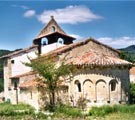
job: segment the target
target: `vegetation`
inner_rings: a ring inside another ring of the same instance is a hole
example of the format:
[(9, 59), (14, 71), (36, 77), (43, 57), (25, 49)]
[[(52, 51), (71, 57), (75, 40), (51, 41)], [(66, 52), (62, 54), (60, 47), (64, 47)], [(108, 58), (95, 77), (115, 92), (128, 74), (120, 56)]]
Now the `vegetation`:
[(135, 104), (135, 83), (131, 83), (130, 86), (130, 99), (131, 97), (130, 102), (131, 104)]
[(23, 104), (13, 105), (12, 105), (8, 103), (0, 103), (0, 119), (5, 120), (22, 120), (20, 119), (27, 120), (48, 120), (49, 118), (52, 120), (88, 120), (92, 120), (96, 119), (97, 120), (133, 120), (135, 115), (135, 105), (120, 105), (108, 106), (96, 107), (92, 107), (88, 114), (86, 114), (82, 113), (81, 109), (69, 107), (62, 104), (57, 105), (56, 107), (56, 111), (52, 114), (48, 114), (48, 115), (44, 112), (35, 112), (34, 108), (28, 105)]
[(64, 117), (77, 118), (82, 118), (83, 116), (83, 114), (82, 114), (80, 109), (76, 108), (75, 108), (61, 104), (56, 107), (56, 112), (54, 114), (55, 117), (64, 116)]
[(93, 108), (89, 111), (89, 115), (96, 116), (104, 116), (108, 114), (115, 113), (130, 113), (128, 114), (133, 113), (135, 112), (135, 105), (115, 105), (113, 106), (109, 106), (95, 107), (91, 107)]
[(131, 45), (131, 46), (126, 47), (128, 48), (118, 49), (121, 51), (120, 56), (121, 58), (131, 62), (134, 63), (135, 63), (135, 45)]
[[(55, 111), (55, 105), (56, 101), (55, 98), (56, 100), (55, 94), (57, 91), (59, 87), (62, 83), (65, 76), (70, 76), (71, 73), (72, 73), (73, 67), (74, 66), (66, 64), (63, 62), (58, 66), (57, 67), (54, 59), (53, 61), (53, 59), (49, 57), (45, 57), (44, 60), (43, 59), (41, 63), (41, 59), (43, 58), (39, 57), (38, 60), (32, 60), (30, 59), (31, 62), (30, 63), (26, 63), (24, 64), (30, 67), (32, 67), (33, 71), (37, 72), (39, 75), (38, 80), (37, 80), (40, 86), (41, 84), (43, 89), (44, 86), (45, 88), (48, 92), (50, 101), (49, 107), (51, 111)], [(70, 78), (72, 77), (68, 77)]]

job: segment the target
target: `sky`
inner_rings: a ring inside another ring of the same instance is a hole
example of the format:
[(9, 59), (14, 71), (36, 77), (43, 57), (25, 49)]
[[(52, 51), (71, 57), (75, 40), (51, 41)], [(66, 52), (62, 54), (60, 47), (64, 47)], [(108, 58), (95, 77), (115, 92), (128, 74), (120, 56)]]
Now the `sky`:
[(97, 40), (114, 48), (124, 48), (130, 45), (135, 45), (135, 1), (131, 1), (121, 0), (117, 1), (111, 0), (72, 0), (34, 0), (6, 1), (0, 1), (0, 49), (13, 50), (22, 48), (26, 48), (32, 45), (33, 40), (39, 33), (42, 29), (50, 20), (50, 16), (54, 16), (54, 18), (60, 26), (67, 34), (72, 36), (76, 38), (76, 41), (81, 41), (91, 37)]

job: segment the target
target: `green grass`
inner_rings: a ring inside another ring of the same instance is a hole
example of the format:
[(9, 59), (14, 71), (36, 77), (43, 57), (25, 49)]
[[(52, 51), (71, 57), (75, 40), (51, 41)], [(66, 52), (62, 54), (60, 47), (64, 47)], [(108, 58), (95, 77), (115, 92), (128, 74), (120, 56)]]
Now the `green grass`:
[[(85, 115), (82, 114), (81, 110), (77, 108), (73, 108), (68, 106), (62, 105), (58, 105), (60, 106), (57, 106), (56, 112), (51, 116), (51, 120), (134, 120), (135, 118), (135, 105), (117, 105), (111, 106), (93, 107), (89, 112), (89, 114)], [(36, 120), (47, 120), (47, 117), (49, 116), (42, 114), (44, 113), (40, 113), (42, 112), (36, 113), (34, 112), (34, 108), (28, 105), (23, 104), (13, 105), (9, 104), (11, 103), (0, 103), (0, 120)]]
[(76, 108), (73, 108), (69, 106), (63, 105), (59, 105), (58, 107), (57, 105), (56, 111), (54, 115), (57, 116), (64, 116), (74, 118), (76, 118), (81, 117), (79, 118), (83, 117), (83, 116), (80, 109)]
[(93, 108), (89, 111), (89, 115), (94, 116), (103, 116), (113, 113), (122, 113), (120, 114), (124, 113), (128, 114), (126, 113), (130, 114), (135, 113), (135, 105), (115, 105), (113, 106), (109, 106), (95, 107), (91, 107)]
[(29, 105), (24, 104), (12, 105), (9, 103), (0, 103), (0, 120), (12, 120), (10, 119), (14, 120), (18, 120), (23, 118), (23, 120), (29, 120), (27, 119), (32, 120), (38, 119), (39, 120), (42, 118), (43, 120), (43, 118), (47, 118), (47, 116), (42, 113), (38, 112), (40, 113), (35, 113), (35, 109)]

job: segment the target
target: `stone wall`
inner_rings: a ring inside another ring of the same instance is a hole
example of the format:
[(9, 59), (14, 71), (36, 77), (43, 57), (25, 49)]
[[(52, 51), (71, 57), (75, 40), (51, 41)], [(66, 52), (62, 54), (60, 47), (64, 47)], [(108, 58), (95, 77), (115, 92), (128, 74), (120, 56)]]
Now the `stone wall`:
[(74, 105), (76, 105), (77, 102), (80, 96), (81, 98), (82, 96), (86, 98), (90, 101), (88, 104), (89, 106), (94, 105), (112, 104), (127, 103), (128, 101), (129, 86), (130, 82), (129, 83), (128, 69), (116, 68), (95, 68), (94, 69), (86, 68), (85, 69), (79, 68), (77, 72), (74, 74), (74, 78), (70, 84), (69, 82), (69, 96), (72, 96), (73, 98)]

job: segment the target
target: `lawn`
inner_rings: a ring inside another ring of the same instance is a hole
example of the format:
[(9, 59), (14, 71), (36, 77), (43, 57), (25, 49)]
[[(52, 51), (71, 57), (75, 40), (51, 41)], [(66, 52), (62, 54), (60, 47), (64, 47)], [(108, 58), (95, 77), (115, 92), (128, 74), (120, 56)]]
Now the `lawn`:
[(55, 112), (52, 116), (48, 116), (42, 113), (43, 112), (35, 113), (35, 112), (34, 108), (28, 105), (20, 104), (16, 105), (12, 105), (8, 103), (0, 103), (0, 120), (134, 120), (135, 118), (135, 105), (121, 105), (107, 106), (99, 107), (94, 107), (89, 111), (87, 115), (82, 114), (81, 110), (80, 110), (77, 108), (72, 108), (68, 106), (62, 105), (63, 106), (58, 106)]

